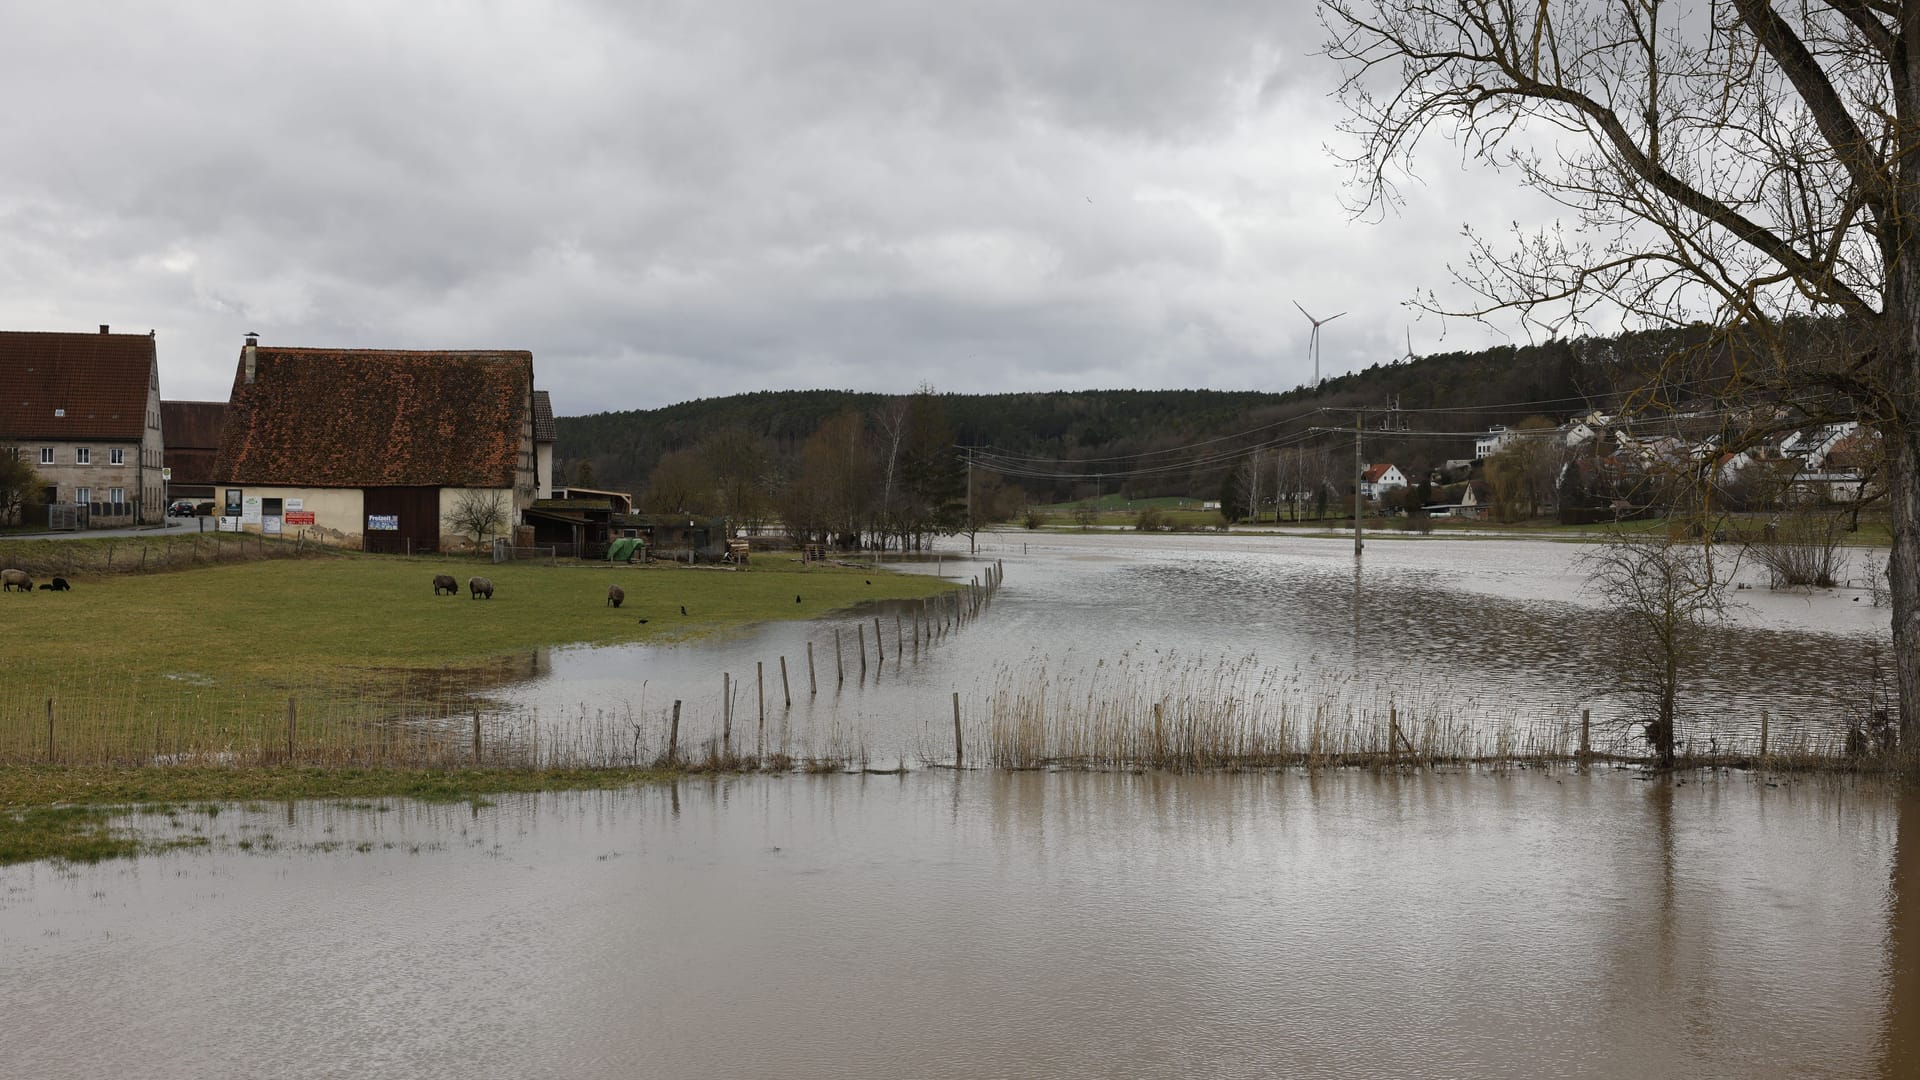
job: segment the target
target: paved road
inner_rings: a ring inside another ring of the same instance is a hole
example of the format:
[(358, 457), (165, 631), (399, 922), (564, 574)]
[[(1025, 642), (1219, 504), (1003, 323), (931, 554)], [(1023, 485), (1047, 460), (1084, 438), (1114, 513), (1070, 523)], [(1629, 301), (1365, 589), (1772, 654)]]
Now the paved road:
[(36, 533), (9, 533), (9, 538), (56, 539), (69, 539), (171, 534), (180, 534), (199, 531), (214, 532), (217, 519), (211, 517), (197, 518), (167, 518), (164, 526), (146, 526), (111, 529), (87, 529), (68, 531), (52, 531)]

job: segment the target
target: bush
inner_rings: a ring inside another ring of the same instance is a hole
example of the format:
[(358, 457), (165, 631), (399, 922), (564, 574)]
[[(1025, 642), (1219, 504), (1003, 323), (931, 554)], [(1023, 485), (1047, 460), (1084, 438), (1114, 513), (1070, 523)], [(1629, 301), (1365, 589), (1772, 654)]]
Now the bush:
[(1157, 507), (1149, 506), (1139, 512), (1136, 519), (1136, 528), (1140, 531), (1164, 531), (1167, 527), (1166, 515)]

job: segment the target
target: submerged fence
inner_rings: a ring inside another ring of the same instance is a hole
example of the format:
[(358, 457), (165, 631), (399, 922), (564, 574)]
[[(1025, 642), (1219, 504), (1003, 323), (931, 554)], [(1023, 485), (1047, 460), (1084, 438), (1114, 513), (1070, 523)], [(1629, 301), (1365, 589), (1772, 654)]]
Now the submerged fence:
[[(484, 667), (442, 671), (386, 671), (347, 686), (320, 675), (246, 689), (185, 685), (159, 696), (105, 659), (71, 686), (54, 690), (0, 681), (0, 763), (9, 764), (574, 768), (639, 767), (865, 769), (872, 734), (838, 726), (797, 739), (786, 721), (797, 698), (867, 681), (870, 665), (917, 663), (988, 613), (1005, 572), (996, 562), (961, 588), (882, 615), (836, 625), (801, 656), (769, 656), (749, 672), (717, 671), (720, 700), (700, 710), (679, 699), (549, 711), (499, 708), (484, 691), (541, 670), (538, 654), (501, 657)], [(1157, 654), (1106, 658), (1074, 668), (1039, 658), (999, 670), (985, 693), (930, 696), (910, 737), (912, 758), (924, 765), (1035, 769), (1194, 769), (1519, 763), (1643, 758), (1638, 730), (1617, 711), (1559, 703), (1492, 707), (1443, 683), (1382, 688), (1358, 678), (1264, 668), (1251, 656), (1224, 659)], [(1682, 758), (1697, 763), (1796, 765), (1859, 758), (1864, 746), (1844, 725), (1773, 719), (1762, 712), (1756, 723), (1686, 725), (1680, 736)]]

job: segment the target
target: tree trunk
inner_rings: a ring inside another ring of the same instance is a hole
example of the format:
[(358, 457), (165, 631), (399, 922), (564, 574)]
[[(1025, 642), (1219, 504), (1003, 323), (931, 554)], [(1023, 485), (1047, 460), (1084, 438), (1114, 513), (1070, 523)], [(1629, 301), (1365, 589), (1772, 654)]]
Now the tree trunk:
[(1900, 743), (1904, 753), (1912, 753), (1920, 744), (1920, 427), (1899, 424), (1883, 426), (1883, 437), (1887, 443), (1887, 483), (1891, 547), (1888, 566), (1892, 619), (1894, 663), (1897, 675), (1900, 718)]

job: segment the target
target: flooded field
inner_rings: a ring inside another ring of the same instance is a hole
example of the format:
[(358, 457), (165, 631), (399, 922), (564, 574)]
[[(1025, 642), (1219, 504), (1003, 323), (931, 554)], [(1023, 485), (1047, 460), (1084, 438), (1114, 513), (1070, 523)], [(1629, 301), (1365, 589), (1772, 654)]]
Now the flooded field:
[(1862, 784), (1697, 776), (1676, 784), (1607, 769), (1597, 772), (1122, 775), (927, 771), (905, 776), (764, 776), (690, 781), (651, 790), (504, 798), (489, 806), (295, 804), (192, 813), (148, 824), (207, 836), (209, 847), (68, 870), (39, 864), (0, 868), (0, 1071), (19, 1077), (1070, 1077), (1752, 1077), (1911, 1077), (1920, 1060), (1920, 800)]
[[(951, 696), (958, 692), (971, 739), (991, 724), (995, 695), (1045, 693), (1051, 710), (1119, 696), (1147, 703), (1161, 690), (1338, 715), (1365, 710), (1480, 728), (1488, 748), (1501, 739), (1571, 740), (1583, 710), (1592, 714), (1594, 747), (1632, 751), (1631, 705), (1614, 691), (1609, 652), (1577, 561), (1584, 546), (1536, 540), (1374, 539), (1357, 568), (1349, 540), (1267, 536), (1202, 537), (1001, 533), (982, 544), (981, 560), (1004, 560), (1007, 580), (986, 617), (922, 649), (911, 642), (914, 606), (880, 606), (838, 619), (770, 626), (729, 640), (676, 646), (553, 650), (542, 673), (495, 696), (505, 713), (542, 717), (551, 730), (618, 728), (649, 753), (663, 749), (671, 701), (684, 701), (683, 749), (720, 731), (724, 675), (733, 694), (734, 747), (861, 759), (876, 765), (952, 758)], [(1698, 752), (1756, 749), (1763, 711), (1770, 717), (1772, 747), (1832, 751), (1884, 683), (1888, 614), (1860, 587), (1813, 592), (1736, 591), (1730, 621), (1711, 632), (1706, 656), (1682, 697), (1680, 742)], [(938, 566), (963, 581), (983, 566), (948, 554)], [(810, 692), (806, 657), (812, 643), (817, 692)], [(1857, 557), (1849, 571), (1863, 583), (1869, 568)], [(934, 562), (906, 563), (913, 572), (934, 572)], [(874, 637), (885, 643), (885, 664), (875, 657)], [(1742, 582), (1762, 582), (1751, 567)]]

